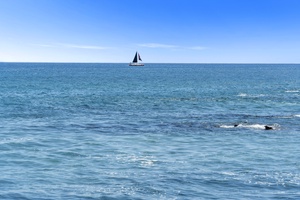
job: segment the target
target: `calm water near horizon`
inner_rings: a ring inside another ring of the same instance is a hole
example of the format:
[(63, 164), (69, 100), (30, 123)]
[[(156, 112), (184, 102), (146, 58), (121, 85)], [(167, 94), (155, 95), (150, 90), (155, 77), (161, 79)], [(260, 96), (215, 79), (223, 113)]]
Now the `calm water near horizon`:
[[(0, 199), (177, 199), (300, 199), (300, 64), (147, 64), (143, 67), (131, 67), (127, 64), (25, 63), (0, 63), (0, 186)], [(265, 125), (272, 126), (274, 130), (265, 130)]]

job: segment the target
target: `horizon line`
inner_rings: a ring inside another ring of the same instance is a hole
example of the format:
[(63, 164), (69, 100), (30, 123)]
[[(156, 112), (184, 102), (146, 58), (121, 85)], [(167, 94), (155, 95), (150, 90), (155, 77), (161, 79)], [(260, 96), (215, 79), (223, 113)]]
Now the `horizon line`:
[[(151, 62), (147, 63), (143, 62), (145, 64), (300, 64), (300, 63), (288, 63), (290, 62), (282, 63), (275, 63), (269, 62), (271, 63), (265, 62), (255, 62), (251, 63), (245, 62), (246, 63), (238, 62), (189, 62), (179, 62), (175, 63), (169, 62)], [(0, 61), (0, 63), (47, 63), (52, 64), (50, 63), (58, 64), (62, 63), (63, 64), (127, 64), (131, 62), (72, 62), (66, 61), (66, 62), (44, 61)]]

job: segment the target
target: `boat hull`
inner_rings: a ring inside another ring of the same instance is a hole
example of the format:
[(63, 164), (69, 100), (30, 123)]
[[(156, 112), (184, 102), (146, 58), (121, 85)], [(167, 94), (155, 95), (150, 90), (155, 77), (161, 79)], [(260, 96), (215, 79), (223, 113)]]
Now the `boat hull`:
[(129, 66), (144, 66), (144, 64), (142, 63), (135, 63), (131, 62), (130, 64), (129, 62)]

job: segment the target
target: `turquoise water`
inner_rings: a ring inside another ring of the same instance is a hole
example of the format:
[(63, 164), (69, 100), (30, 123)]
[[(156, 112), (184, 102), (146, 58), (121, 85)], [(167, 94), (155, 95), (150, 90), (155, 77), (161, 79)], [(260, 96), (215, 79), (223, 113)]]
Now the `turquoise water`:
[[(66, 64), (44, 63), (0, 63), (0, 186), (0, 199), (300, 199), (300, 65), (270, 64), (148, 64), (143, 67), (130, 67), (125, 64)], [(274, 130), (264, 130), (264, 125), (272, 126)]]

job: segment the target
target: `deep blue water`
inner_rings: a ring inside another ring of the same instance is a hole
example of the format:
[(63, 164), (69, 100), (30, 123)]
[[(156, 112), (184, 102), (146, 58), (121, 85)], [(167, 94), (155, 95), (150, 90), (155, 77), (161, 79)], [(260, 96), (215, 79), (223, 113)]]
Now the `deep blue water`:
[[(300, 199), (300, 65), (270, 64), (148, 64), (143, 67), (130, 67), (125, 64), (66, 64), (44, 63), (0, 63), (0, 199), (203, 199)], [(272, 126), (275, 130), (264, 130), (265, 125)]]

